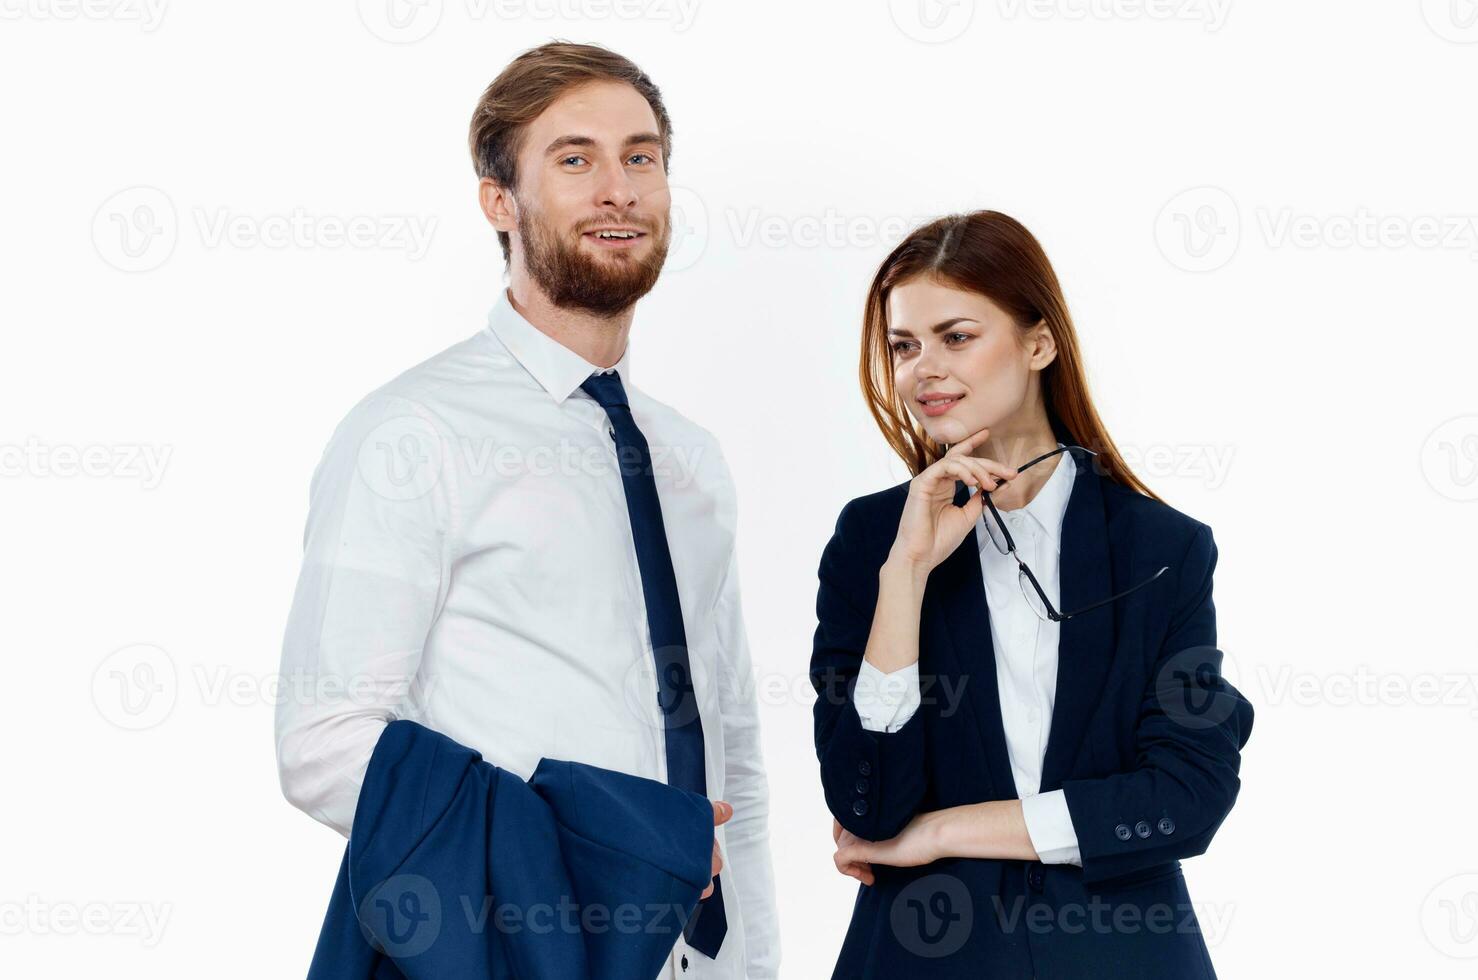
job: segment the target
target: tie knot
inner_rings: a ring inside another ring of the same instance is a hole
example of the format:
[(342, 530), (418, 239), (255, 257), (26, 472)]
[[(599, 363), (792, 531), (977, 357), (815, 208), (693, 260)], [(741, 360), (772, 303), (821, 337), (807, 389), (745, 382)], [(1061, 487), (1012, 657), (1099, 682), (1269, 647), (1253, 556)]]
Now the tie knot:
[(607, 409), (617, 406), (629, 408), (626, 392), (617, 371), (613, 370), (609, 373), (592, 374), (581, 383), (580, 387), (603, 407)]

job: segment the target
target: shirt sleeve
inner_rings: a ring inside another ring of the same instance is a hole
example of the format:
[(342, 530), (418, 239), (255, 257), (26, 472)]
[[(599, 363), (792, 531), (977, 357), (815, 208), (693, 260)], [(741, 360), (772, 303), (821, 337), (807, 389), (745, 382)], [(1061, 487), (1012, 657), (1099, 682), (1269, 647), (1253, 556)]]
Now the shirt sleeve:
[(275, 709), (274, 730), (280, 786), (288, 802), (348, 838), (359, 794), (376, 743), (388, 723), (399, 717), (416, 677), (426, 639), (444, 598), (449, 575), (448, 545), (454, 495), (450, 444), (431, 412), (400, 396), (371, 394), (354, 407), (336, 427), (312, 476), (302, 564), (284, 634), (281, 663), (281, 693)]
[(715, 611), (719, 645), (720, 706), (726, 768), (722, 798), (734, 806), (733, 816), (723, 827), (725, 869), (720, 876), (733, 886), (741, 907), (746, 959), (746, 977), (750, 980), (772, 980), (779, 975), (780, 935), (768, 829), (769, 791), (761, 744), (754, 674), (743, 619), (739, 588), (737, 550), (731, 554)]
[(1077, 836), (1072, 823), (1064, 792), (1060, 789), (1024, 798), (1021, 803), (1029, 837), (1042, 863), (1081, 865)]
[(917, 661), (891, 672), (883, 672), (864, 659), (861, 664), (852, 698), (863, 728), (869, 731), (889, 733), (896, 731), (908, 722), (921, 704), (921, 693)]

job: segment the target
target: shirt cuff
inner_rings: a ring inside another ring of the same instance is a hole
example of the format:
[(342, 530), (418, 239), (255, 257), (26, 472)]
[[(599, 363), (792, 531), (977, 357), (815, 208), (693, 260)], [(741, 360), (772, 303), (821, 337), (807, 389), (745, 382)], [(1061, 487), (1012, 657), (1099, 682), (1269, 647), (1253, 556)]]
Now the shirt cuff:
[(1063, 790), (1057, 790), (1021, 799), (1022, 811), (1028, 834), (1041, 862), (1047, 864), (1069, 864), (1081, 867), (1081, 857), (1077, 838)]
[(887, 674), (864, 660), (854, 687), (852, 700), (865, 731), (893, 732), (904, 726), (917, 710), (921, 702), (918, 661)]

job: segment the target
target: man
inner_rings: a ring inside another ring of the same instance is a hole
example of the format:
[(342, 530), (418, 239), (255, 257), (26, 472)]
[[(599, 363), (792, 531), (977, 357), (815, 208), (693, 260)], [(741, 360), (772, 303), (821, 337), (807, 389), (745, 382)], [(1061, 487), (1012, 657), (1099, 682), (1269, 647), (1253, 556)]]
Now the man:
[(303, 565), (284, 641), (283, 677), (313, 679), (313, 697), (282, 699), (275, 724), (282, 791), (293, 804), (348, 837), (367, 763), (388, 722), (407, 717), (483, 754), (489, 762), (528, 779), (542, 757), (576, 761), (683, 786), (715, 800), (715, 877), (662, 974), (682, 978), (764, 978), (778, 972), (779, 942), (768, 841), (768, 794), (737, 575), (734, 492), (727, 466), (712, 435), (633, 386), (629, 335), (636, 302), (655, 285), (668, 249), (670, 121), (657, 87), (632, 62), (598, 46), (550, 43), (520, 55), (488, 87), (474, 112), (469, 139), (484, 213), (498, 233), (510, 277), (482, 331), (411, 368), (362, 399), (338, 425), (313, 477)]

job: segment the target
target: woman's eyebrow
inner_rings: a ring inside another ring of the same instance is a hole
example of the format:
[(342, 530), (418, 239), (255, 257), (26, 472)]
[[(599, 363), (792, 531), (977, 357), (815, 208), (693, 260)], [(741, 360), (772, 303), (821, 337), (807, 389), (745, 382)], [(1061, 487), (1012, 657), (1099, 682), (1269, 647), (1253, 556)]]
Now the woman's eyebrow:
[[(943, 332), (951, 327), (960, 323), (976, 323), (973, 319), (965, 317), (956, 317), (939, 322), (929, 329), (936, 334)], [(905, 328), (891, 327), (886, 331), (890, 335), (913, 337), (913, 333)]]

